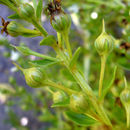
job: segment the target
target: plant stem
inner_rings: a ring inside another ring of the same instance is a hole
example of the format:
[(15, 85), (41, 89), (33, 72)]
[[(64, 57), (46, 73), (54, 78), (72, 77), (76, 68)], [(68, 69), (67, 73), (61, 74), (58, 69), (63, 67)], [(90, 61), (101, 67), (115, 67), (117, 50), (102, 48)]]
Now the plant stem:
[(90, 69), (91, 60), (90, 59), (90, 55), (85, 55), (84, 58), (84, 73), (86, 81), (88, 82), (89, 73)]
[(99, 97), (101, 97), (102, 93), (103, 80), (104, 76), (105, 69), (106, 59), (106, 55), (102, 55), (104, 56), (101, 56), (101, 69), (100, 73), (99, 86)]
[(75, 79), (81, 87), (84, 92), (88, 94), (86, 95), (89, 95), (94, 96), (94, 95), (90, 86), (87, 84), (85, 79), (77, 69), (72, 70), (69, 66), (69, 62), (67, 58), (63, 52), (62, 50), (58, 50), (57, 52), (58, 54), (61, 58), (61, 60), (63, 60), (65, 65)]
[(61, 34), (57, 32), (58, 43), (59, 47), (63, 47), (62, 46)]
[(61, 113), (62, 114), (60, 109), (59, 108), (57, 112), (58, 122), (58, 129), (61, 130), (63, 129), (63, 124), (62, 117)]
[(127, 123), (127, 128), (129, 128), (130, 126), (130, 107), (128, 106), (125, 107), (126, 111)]
[(94, 114), (84, 113), (86, 115), (97, 121), (100, 121)]
[(23, 72), (24, 69), (17, 64), (13, 61), (12, 62), (17, 68)]
[(70, 72), (74, 78), (75, 80), (80, 86), (82, 90), (89, 98), (93, 106), (99, 115), (102, 121), (106, 124), (110, 126), (111, 126), (111, 123), (108, 117), (107, 116), (107, 115), (104, 111), (104, 109), (102, 105), (103, 104), (99, 104), (97, 99), (90, 86), (87, 84), (85, 79), (80, 72), (76, 69), (73, 69), (75, 70), (69, 68), (69, 62), (66, 57), (62, 50), (59, 49), (57, 52), (58, 54), (62, 61), (63, 59), (64, 63), (64, 64), (66, 67)]
[(49, 80), (47, 81), (46, 81), (45, 85), (46, 83), (46, 85), (54, 88), (59, 89), (65, 92), (69, 95), (73, 94), (77, 94), (78, 92), (75, 91), (65, 87), (64, 86), (60, 84), (56, 84), (55, 82)]
[(32, 24), (41, 32), (44, 37), (46, 37), (48, 34), (46, 30), (34, 19), (32, 19)]
[(72, 52), (71, 47), (69, 41), (68, 32), (67, 31), (63, 33), (63, 38), (64, 38), (67, 49), (68, 53), (70, 58), (72, 58)]

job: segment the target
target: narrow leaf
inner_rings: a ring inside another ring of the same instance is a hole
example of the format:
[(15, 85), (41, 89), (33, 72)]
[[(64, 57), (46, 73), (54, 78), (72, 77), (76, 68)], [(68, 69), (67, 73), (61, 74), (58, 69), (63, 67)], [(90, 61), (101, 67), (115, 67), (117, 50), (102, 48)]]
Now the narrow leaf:
[(61, 102), (56, 103), (52, 104), (51, 108), (52, 106), (52, 108), (55, 107), (64, 107), (68, 106), (70, 102), (69, 99), (70, 98), (67, 98)]
[(31, 49), (25, 46), (15, 46), (11, 45), (15, 48), (24, 55), (28, 56), (31, 55), (32, 55), (43, 58), (43, 59), (47, 59), (52, 61), (56, 61), (54, 62), (59, 61), (58, 59), (48, 56), (41, 54), (31, 50)]
[(41, 41), (40, 40), (40, 45), (41, 45), (54, 46), (52, 45), (56, 44), (57, 41), (56, 40), (55, 36), (51, 35), (50, 35), (46, 37)]
[(79, 114), (71, 111), (69, 111), (65, 112), (65, 113), (70, 120), (77, 124), (81, 126), (91, 126), (97, 124), (95, 123), (100, 123), (98, 121), (88, 116), (83, 114)]
[(70, 81), (75, 82), (75, 80), (70, 72), (66, 69), (61, 69), (60, 71), (61, 73), (64, 77), (65, 78)]
[(21, 17), (16, 13), (14, 14), (13, 14), (7, 17), (10, 19), (21, 19)]
[(18, 46), (10, 45), (15, 48), (21, 53), (26, 56), (28, 56), (32, 54), (32, 50), (25, 46)]
[(40, 19), (41, 21), (41, 17), (43, 8), (43, 0), (39, 0), (36, 11), (36, 15), (39, 21)]
[(127, 70), (130, 70), (130, 62), (128, 61), (129, 62), (119, 63), (120, 66)]
[(125, 57), (118, 59), (117, 62), (118, 65), (127, 70), (130, 70), (130, 61)]
[(36, 0), (32, 0), (35, 11), (37, 7), (37, 3)]
[(54, 61), (46, 59), (42, 59), (44, 60), (37, 60), (28, 62), (33, 66), (38, 67), (46, 67), (57, 64), (58, 63), (60, 62), (58, 61)]
[(109, 83), (105, 88), (103, 91), (103, 93), (101, 97), (101, 100), (104, 99), (104, 98), (111, 88), (113, 83), (115, 79), (116, 72), (117, 68), (117, 65), (114, 69), (112, 76), (112, 77)]
[(75, 52), (71, 60), (69, 67), (72, 68), (76, 63), (78, 58), (81, 51), (81, 47), (79, 47)]

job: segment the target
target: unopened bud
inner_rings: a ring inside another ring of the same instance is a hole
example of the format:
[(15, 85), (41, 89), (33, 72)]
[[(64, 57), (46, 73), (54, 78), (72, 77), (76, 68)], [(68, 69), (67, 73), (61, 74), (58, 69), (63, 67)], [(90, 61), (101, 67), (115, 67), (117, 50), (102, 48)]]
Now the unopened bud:
[(95, 43), (95, 47), (97, 51), (99, 54), (100, 55), (104, 55), (108, 54), (113, 50), (114, 46), (114, 38), (113, 40), (112, 36), (108, 35), (105, 31), (105, 27), (104, 22), (103, 20), (103, 27), (102, 32), (98, 38), (96, 39)]

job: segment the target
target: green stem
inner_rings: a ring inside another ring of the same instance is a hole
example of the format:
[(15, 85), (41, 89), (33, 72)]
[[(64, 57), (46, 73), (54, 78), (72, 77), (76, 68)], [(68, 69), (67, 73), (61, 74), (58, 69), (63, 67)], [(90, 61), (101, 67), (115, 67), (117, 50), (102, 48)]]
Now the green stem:
[(54, 94), (54, 92), (49, 88), (45, 89), (50, 92), (52, 94)]
[(81, 87), (84, 92), (88, 94), (86, 95), (89, 95), (94, 96), (94, 95), (90, 86), (86, 83), (85, 79), (77, 69), (72, 70), (69, 66), (69, 62), (67, 58), (63, 52), (63, 51), (59, 49), (57, 52), (58, 54), (61, 58), (61, 60), (63, 60), (65, 65), (75, 79)]
[(81, 87), (83, 91), (84, 92), (88, 95), (92, 97), (95, 97), (95, 95), (94, 95), (92, 90), (90, 86), (86, 83), (85, 78), (76, 70), (73, 71), (69, 69), (69, 70), (72, 74), (75, 79)]
[(17, 68), (23, 72), (25, 70), (13, 61), (12, 62)]
[(32, 24), (41, 32), (44, 37), (46, 37), (48, 34), (46, 30), (34, 19), (32, 19)]
[(112, 125), (108, 117), (104, 108), (102, 104), (98, 104), (98, 107), (100, 112), (99, 113), (102, 118), (102, 121), (106, 123), (104, 124), (106, 124), (112, 127)]
[(90, 59), (90, 55), (85, 55), (84, 58), (84, 73), (86, 81), (88, 82), (89, 73), (90, 69), (90, 65), (91, 61)]
[(111, 121), (110, 123), (109, 119), (104, 111), (104, 109), (102, 105), (103, 104), (98, 104), (97, 98), (96, 97), (93, 92), (91, 88), (86, 82), (82, 75), (77, 71), (71, 71), (73, 74), (73, 76), (81, 87), (83, 91), (84, 92), (88, 95), (91, 102), (94, 107), (100, 116), (103, 122), (106, 124), (111, 126)]
[(62, 115), (60, 114), (62, 114), (60, 109), (59, 108), (57, 112), (58, 122), (58, 129), (61, 130), (62, 130), (64, 126), (63, 127)]
[(111, 126), (111, 123), (108, 117), (107, 116), (107, 115), (104, 111), (104, 109), (102, 105), (103, 104), (98, 104), (98, 103), (97, 99), (90, 86), (87, 84), (85, 79), (80, 72), (76, 69), (74, 70), (69, 68), (69, 62), (66, 57), (62, 50), (59, 49), (57, 52), (61, 59), (62, 60), (64, 61), (64, 64), (66, 67), (70, 72), (76, 81), (80, 86), (82, 90), (89, 98), (93, 106), (97, 112), (100, 116), (102, 121), (106, 124), (110, 126)]
[(59, 47), (63, 47), (62, 46), (61, 34), (57, 32), (58, 43)]
[(69, 41), (68, 32), (66, 32), (62, 34), (65, 41), (65, 42), (69, 56), (70, 56), (71, 59), (72, 57), (72, 52), (71, 47)]
[(104, 76), (105, 69), (106, 59), (106, 55), (102, 55), (104, 56), (101, 56), (101, 69), (100, 73), (99, 86), (99, 97), (101, 97), (102, 93), (103, 80)]
[(65, 87), (64, 86), (60, 84), (56, 84), (55, 82), (48, 80), (49, 81), (45, 81), (47, 82), (43, 84), (47, 84), (46, 85), (57, 89), (59, 89), (67, 93), (69, 95), (75, 94), (79, 93), (75, 91)]
[(18, 12), (18, 10), (13, 4), (9, 3), (7, 6), (11, 9), (16, 12)]
[(92, 114), (84, 113), (86, 115), (97, 121), (101, 121), (99, 119)]
[(17, 9), (14, 5), (14, 4), (7, 0), (3, 0), (5, 1), (0, 2), (0, 4), (3, 4), (7, 6), (14, 11), (17, 12)]
[(15, 4), (17, 7), (18, 5), (17, 1), (13, 0), (12, 0), (13, 4)]
[(103, 18), (102, 23), (103, 27), (102, 28), (102, 33), (103, 33), (107, 32), (105, 30), (105, 23)]
[(125, 107), (126, 111), (127, 123), (127, 128), (129, 128), (130, 126), (130, 107), (128, 106), (126, 106), (126, 109)]

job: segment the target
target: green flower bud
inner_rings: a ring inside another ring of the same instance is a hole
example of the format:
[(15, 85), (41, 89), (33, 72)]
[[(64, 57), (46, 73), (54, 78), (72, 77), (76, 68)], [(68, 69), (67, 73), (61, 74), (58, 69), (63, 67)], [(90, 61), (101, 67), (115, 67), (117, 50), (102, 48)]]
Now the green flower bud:
[(31, 37), (40, 36), (41, 34), (39, 31), (35, 30), (28, 29), (23, 26), (23, 25), (18, 23), (15, 21), (11, 21), (7, 26), (7, 30), (8, 34), (14, 37), (16, 37), (20, 35), (26, 37)]
[(124, 106), (126, 111), (127, 123), (127, 127), (130, 127), (130, 88), (127, 87), (126, 78), (125, 81), (125, 89), (121, 92), (120, 97), (121, 101)]
[(35, 16), (35, 11), (33, 7), (29, 4), (27, 3), (22, 4), (19, 8), (19, 15), (23, 18), (28, 21), (32, 21), (30, 20), (33, 19)]
[(45, 81), (47, 80), (46, 74), (44, 72), (42, 68), (38, 67), (34, 67), (26, 69), (21, 68), (20, 66), (13, 62), (14, 65), (24, 73), (25, 79), (27, 84), (31, 87), (36, 88), (43, 87), (45, 85)]
[(26, 83), (31, 87), (35, 88), (42, 87), (44, 84), (45, 79), (46, 81), (46, 76), (44, 72), (43, 72), (41, 68), (35, 67), (27, 69), (26, 70), (25, 68), (23, 72), (25, 76)]
[(121, 100), (121, 102), (125, 105), (130, 105), (130, 89), (126, 88), (128, 89), (123, 90), (120, 96)]
[(104, 55), (108, 54), (113, 50), (114, 46), (114, 38), (113, 40), (112, 36), (108, 35), (105, 31), (105, 27), (104, 22), (103, 20), (103, 27), (102, 32), (98, 38), (96, 39), (95, 43), (95, 47), (97, 51), (99, 54), (100, 55)]
[(69, 30), (71, 25), (71, 19), (70, 15), (67, 14), (62, 12), (63, 13), (61, 13), (54, 15), (54, 20), (53, 18), (51, 25), (52, 23), (52, 26), (57, 32), (62, 33)]
[(70, 105), (69, 106), (71, 110), (78, 113), (82, 113), (86, 112), (88, 105), (88, 104), (83, 94), (84, 93), (79, 93), (78, 95), (74, 94), (71, 95), (70, 100)]
[(64, 92), (58, 91), (54, 93), (53, 96), (53, 102), (55, 103), (59, 103), (65, 101), (67, 98), (67, 96)]

